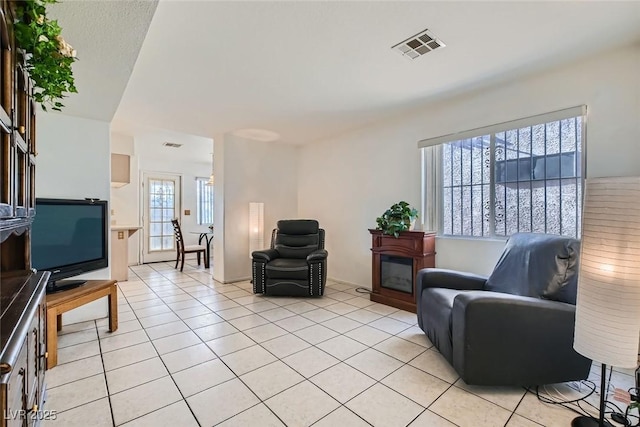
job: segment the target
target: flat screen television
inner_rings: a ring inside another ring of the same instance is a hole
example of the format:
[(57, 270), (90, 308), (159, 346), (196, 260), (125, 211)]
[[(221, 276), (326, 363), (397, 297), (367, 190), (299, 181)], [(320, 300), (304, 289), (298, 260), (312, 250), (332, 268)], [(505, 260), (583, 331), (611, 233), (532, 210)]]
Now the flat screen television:
[(82, 285), (87, 280), (61, 280), (84, 273), (108, 267), (108, 209), (106, 201), (92, 199), (78, 200), (37, 198), (36, 203), (36, 215), (32, 226), (31, 243), (31, 255), (32, 267), (38, 270), (52, 272), (47, 287), (47, 293)]

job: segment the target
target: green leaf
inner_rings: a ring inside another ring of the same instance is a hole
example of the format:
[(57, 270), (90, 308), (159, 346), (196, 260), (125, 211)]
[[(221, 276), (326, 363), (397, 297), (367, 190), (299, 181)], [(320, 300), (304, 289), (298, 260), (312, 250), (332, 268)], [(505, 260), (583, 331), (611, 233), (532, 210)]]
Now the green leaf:
[(410, 207), (408, 203), (404, 201), (400, 201), (399, 203), (395, 203), (388, 209), (384, 213), (381, 217), (376, 218), (377, 228), (378, 229), (382, 230), (383, 234), (392, 235), (398, 239), (400, 232), (410, 230), (411, 222), (418, 217), (418, 213), (416, 209)]
[[(70, 47), (66, 47), (60, 40), (62, 29), (56, 20), (49, 20), (46, 15), (46, 5), (56, 3), (58, 0), (27, 0), (19, 3), (16, 10), (17, 19), (14, 23), (14, 31), (17, 47), (23, 51), (26, 59), (25, 68), (33, 82), (34, 90), (33, 98), (46, 112), (46, 106), (50, 106), (55, 110), (60, 110), (64, 105), (57, 101), (65, 97), (65, 93), (77, 93), (71, 65), (78, 59), (71, 56)], [(42, 15), (43, 19), (39, 19)]]

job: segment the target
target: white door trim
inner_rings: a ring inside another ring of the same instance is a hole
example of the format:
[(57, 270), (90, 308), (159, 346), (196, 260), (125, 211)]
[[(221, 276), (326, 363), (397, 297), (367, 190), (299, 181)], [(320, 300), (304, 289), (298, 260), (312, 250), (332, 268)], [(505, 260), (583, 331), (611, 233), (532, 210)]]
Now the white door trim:
[(140, 208), (140, 222), (143, 227), (140, 234), (140, 259), (142, 264), (154, 262), (171, 261), (175, 260), (176, 252), (174, 246), (171, 250), (161, 251), (154, 251), (151, 255), (148, 251), (148, 246), (149, 222), (147, 221), (148, 209), (147, 201), (148, 195), (148, 180), (151, 178), (164, 178), (175, 181), (174, 217), (181, 220), (182, 200), (183, 185), (184, 179), (183, 175), (179, 173), (164, 172), (144, 170), (140, 170), (140, 175)]

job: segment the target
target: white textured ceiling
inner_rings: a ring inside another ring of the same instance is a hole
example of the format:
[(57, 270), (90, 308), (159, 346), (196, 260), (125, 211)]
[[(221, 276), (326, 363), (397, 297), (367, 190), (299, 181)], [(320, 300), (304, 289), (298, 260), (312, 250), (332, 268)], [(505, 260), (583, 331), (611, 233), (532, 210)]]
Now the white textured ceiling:
[(77, 1), (69, 0), (48, 6), (48, 16), (52, 19), (57, 19), (63, 30), (61, 35), (78, 51), (78, 60), (73, 65), (74, 78), (79, 93), (70, 95), (63, 101), (65, 114), (110, 122), (115, 113), (129, 79), (157, 5), (157, 0), (136, 0), (114, 1), (88, 0)]
[[(279, 133), (283, 142), (306, 143), (325, 138), (410, 110), (437, 98), (539, 70), (640, 39), (640, 3), (607, 1), (459, 2), (368, 2), (327, 1), (319, 2), (169, 1), (161, 0), (158, 6), (113, 124), (116, 128), (132, 130), (141, 125), (211, 137), (217, 134), (245, 128), (263, 129)], [(428, 28), (448, 46), (412, 61), (391, 50), (392, 45)]]

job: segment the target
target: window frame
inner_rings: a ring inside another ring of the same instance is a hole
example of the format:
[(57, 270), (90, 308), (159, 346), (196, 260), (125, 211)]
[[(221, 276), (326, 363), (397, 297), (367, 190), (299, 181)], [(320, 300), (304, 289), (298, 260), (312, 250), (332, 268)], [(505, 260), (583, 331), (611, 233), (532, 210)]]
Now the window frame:
[(211, 202), (214, 207), (215, 206), (215, 195), (214, 186), (205, 184), (211, 179), (208, 177), (195, 177), (196, 185), (196, 225), (213, 225), (214, 215), (214, 208), (213, 206), (211, 210), (211, 221), (204, 221), (202, 218), (203, 215), (202, 208), (205, 202), (201, 200), (202, 198), (201, 191), (201, 187), (208, 188), (210, 189), (211, 197)]
[[(545, 177), (538, 181), (545, 182), (551, 180), (576, 179), (576, 193), (580, 195), (580, 200), (575, 200), (581, 207), (583, 203), (585, 181), (587, 174), (586, 164), (587, 156), (586, 152), (587, 140), (587, 109), (586, 105), (566, 109), (501, 123), (419, 141), (417, 146), (421, 148), (422, 178), (422, 207), (423, 230), (435, 230), (438, 236), (453, 239), (496, 240), (507, 240), (509, 235), (496, 234), (495, 207), (496, 199), (496, 185), (504, 185), (510, 182), (498, 182), (497, 178), (496, 143), (496, 135), (506, 132), (562, 120), (574, 118), (580, 118), (580, 140), (576, 142), (576, 151), (571, 152), (574, 157), (579, 152), (579, 162), (575, 161), (576, 169), (571, 177), (547, 178), (548, 171), (545, 165)], [(442, 151), (444, 144), (478, 137), (489, 136), (490, 142), (490, 198), (489, 209), (490, 213), (489, 232), (484, 235), (460, 234), (445, 234), (444, 201), (444, 171)], [(579, 221), (576, 225), (576, 238), (581, 238), (582, 227)], [(538, 182), (532, 179), (518, 182)], [(561, 158), (566, 152), (561, 152), (557, 155)], [(504, 158), (505, 167), (509, 159)], [(580, 177), (576, 176), (579, 171)], [(545, 226), (545, 231), (549, 229)]]

